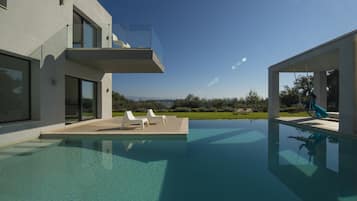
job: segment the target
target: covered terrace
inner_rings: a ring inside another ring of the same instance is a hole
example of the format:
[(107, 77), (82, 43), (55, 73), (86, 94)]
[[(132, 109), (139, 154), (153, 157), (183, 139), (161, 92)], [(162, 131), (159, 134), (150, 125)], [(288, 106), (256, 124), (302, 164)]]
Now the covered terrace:
[(279, 92), (279, 74), (287, 72), (313, 72), (313, 84), (314, 92), (317, 96), (316, 103), (325, 108), (327, 107), (327, 82), (326, 71), (333, 70), (339, 70), (339, 104), (338, 108), (339, 114), (339, 126), (338, 132), (342, 134), (357, 134), (357, 91), (356, 52), (356, 41), (357, 31), (354, 31), (323, 44), (269, 67), (269, 118), (274, 119), (279, 118), (280, 103)]

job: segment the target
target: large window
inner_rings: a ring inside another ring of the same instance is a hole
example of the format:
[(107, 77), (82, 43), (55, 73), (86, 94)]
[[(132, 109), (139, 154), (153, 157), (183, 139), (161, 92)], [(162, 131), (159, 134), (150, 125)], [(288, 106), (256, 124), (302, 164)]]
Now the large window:
[(99, 41), (98, 38), (99, 30), (92, 24), (81, 16), (76, 12), (74, 12), (73, 15), (73, 47), (76, 48), (93, 48), (100, 47)]
[(80, 105), (79, 80), (76, 78), (66, 76), (65, 83), (65, 106), (66, 122), (67, 124), (77, 122), (80, 120)]
[(7, 7), (7, 0), (0, 0), (0, 6), (5, 7)]
[(82, 80), (81, 83), (81, 88), (82, 94), (81, 92), (82, 98), (81, 106), (82, 108), (82, 120), (92, 119), (96, 118), (97, 108), (97, 103), (96, 96), (97, 98), (96, 89), (96, 83), (90, 81), (86, 81)]
[(30, 62), (25, 60), (16, 58), (11, 56), (0, 54), (0, 123), (17, 121), (26, 120), (30, 120)]
[(66, 106), (65, 108), (66, 112), (66, 124), (71, 124), (80, 121), (88, 120), (97, 118), (97, 86), (96, 82), (89, 81), (69, 76), (66, 76), (66, 93), (65, 91), (66, 97), (65, 96)]

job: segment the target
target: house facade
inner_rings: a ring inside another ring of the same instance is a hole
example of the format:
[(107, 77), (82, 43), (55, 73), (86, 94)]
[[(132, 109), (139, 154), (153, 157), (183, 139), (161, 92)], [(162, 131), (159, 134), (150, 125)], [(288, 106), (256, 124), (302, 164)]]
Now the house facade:
[(149, 48), (130, 49), (112, 48), (112, 17), (100, 3), (96, 0), (0, 0), (0, 131), (0, 145), (4, 145), (34, 138), (39, 136), (41, 131), (65, 127), (66, 125), (94, 119), (107, 119), (112, 117), (112, 73), (162, 73), (164, 68), (154, 51)]

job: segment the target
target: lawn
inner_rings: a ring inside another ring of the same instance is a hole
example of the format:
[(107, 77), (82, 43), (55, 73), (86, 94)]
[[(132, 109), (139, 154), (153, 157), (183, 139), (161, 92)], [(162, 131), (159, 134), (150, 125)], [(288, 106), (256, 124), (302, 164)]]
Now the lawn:
[[(157, 113), (155, 114), (162, 115), (170, 115), (180, 117), (188, 117), (189, 119), (196, 120), (218, 119), (267, 119), (268, 117), (268, 113), (264, 112), (256, 112), (244, 115), (242, 114), (234, 114), (231, 112), (166, 112), (164, 113)], [(291, 113), (284, 112), (280, 113), (281, 118), (282, 117), (304, 117), (309, 115), (305, 112)], [(124, 112), (113, 112), (113, 116), (123, 116)], [(145, 116), (146, 114), (147, 113), (134, 112), (135, 117), (136, 116)]]

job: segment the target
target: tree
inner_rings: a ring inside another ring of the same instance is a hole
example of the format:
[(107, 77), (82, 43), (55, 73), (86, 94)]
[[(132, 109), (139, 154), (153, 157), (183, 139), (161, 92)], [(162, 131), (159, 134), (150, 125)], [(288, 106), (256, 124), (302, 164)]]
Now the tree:
[(257, 107), (258, 109), (257, 104), (263, 99), (261, 98), (260, 98), (257, 92), (252, 90), (251, 89), (245, 99), (246, 100), (246, 104), (254, 107), (254, 111), (255, 109), (257, 112)]
[(302, 96), (307, 96), (309, 94), (312, 89), (313, 83), (312, 84), (313, 76), (308, 75), (306, 76), (299, 76), (294, 82), (294, 86), (292, 87), (299, 91)]
[(185, 99), (186, 105), (185, 103), (185, 107), (196, 108), (200, 107), (200, 98), (196, 96), (192, 95), (194, 94), (189, 94)]
[(293, 87), (290, 88), (289, 86), (284, 86), (284, 88), (280, 93), (280, 100), (282, 105), (287, 107), (291, 107), (300, 103), (304, 103), (308, 102), (309, 98), (310, 97), (308, 97), (312, 89), (313, 84), (312, 81), (313, 77), (309, 75), (305, 76), (299, 76), (294, 82)]
[(339, 103), (339, 72), (338, 70), (334, 70), (332, 71), (328, 71), (327, 74), (327, 89), (328, 87), (327, 95), (328, 111), (338, 111)]
[(112, 94), (112, 105), (113, 111), (123, 111), (131, 109), (132, 104), (133, 106), (133, 101), (131, 101), (125, 98), (124, 96), (117, 92), (113, 91)]
[(199, 112), (216, 111), (222, 111), (228, 112), (233, 111), (237, 108), (245, 108), (249, 107), (254, 109), (254, 111), (267, 111), (267, 100), (260, 97), (256, 91), (250, 91), (246, 97), (238, 99), (236, 98), (228, 99), (230, 98), (218, 99), (220, 98), (210, 99), (206, 99), (190, 94), (183, 99), (177, 99), (172, 101), (173, 104), (165, 105), (162, 102), (154, 100), (148, 101), (134, 101), (126, 99), (124, 96), (116, 92), (113, 92), (113, 110), (116, 111), (130, 110), (137, 111), (145, 111), (149, 108), (156, 109), (163, 109), (167, 110), (169, 106), (171, 110), (176, 111), (195, 111)]
[(313, 82), (313, 76), (309, 75), (305, 75), (307, 76), (300, 76), (295, 80), (294, 85), (294, 90), (297, 90), (299, 98), (300, 98), (300, 103), (305, 103), (309, 101), (309, 95), (312, 90), (313, 85), (312, 80)]
[(283, 89), (280, 93), (280, 98), (281, 104), (285, 106), (290, 107), (294, 105), (299, 103), (299, 94), (297, 88), (295, 87), (290, 88), (289, 86), (284, 86), (284, 91)]
[(247, 104), (255, 104), (261, 100), (261, 98), (259, 97), (257, 92), (252, 90), (251, 89), (246, 97), (246, 99), (245, 99)]

